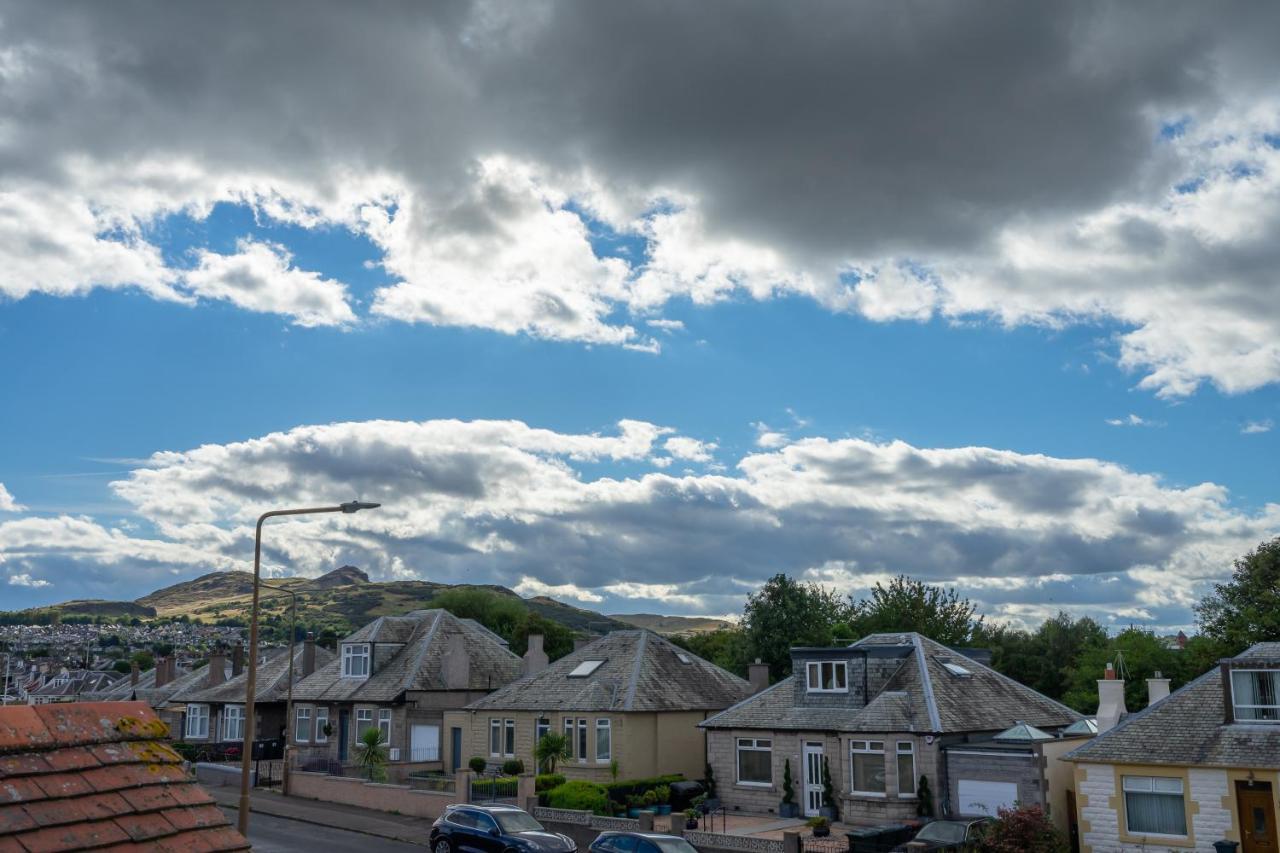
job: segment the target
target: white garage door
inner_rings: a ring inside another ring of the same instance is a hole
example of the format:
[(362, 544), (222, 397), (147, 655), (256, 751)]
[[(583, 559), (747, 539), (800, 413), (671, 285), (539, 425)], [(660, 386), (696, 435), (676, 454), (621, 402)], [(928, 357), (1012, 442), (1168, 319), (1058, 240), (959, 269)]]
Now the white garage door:
[(432, 761), (439, 760), (440, 731), (438, 726), (414, 724), (411, 728), (411, 744), (410, 761)]
[(999, 808), (1013, 808), (1017, 799), (1017, 787), (1015, 783), (985, 781), (961, 779), (958, 784), (958, 801), (955, 805), (957, 811), (964, 815), (988, 815), (995, 817)]

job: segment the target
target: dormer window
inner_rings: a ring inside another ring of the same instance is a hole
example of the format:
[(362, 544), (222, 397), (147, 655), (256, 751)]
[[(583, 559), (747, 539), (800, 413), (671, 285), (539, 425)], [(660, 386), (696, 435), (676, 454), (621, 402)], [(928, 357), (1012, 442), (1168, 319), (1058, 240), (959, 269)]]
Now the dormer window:
[(568, 677), (586, 677), (592, 674), (603, 664), (604, 660), (587, 660), (578, 664), (568, 675)]
[(359, 644), (354, 643), (342, 645), (342, 678), (367, 678), (370, 672), (370, 665), (371, 649), (370, 644)]
[(819, 692), (840, 693), (847, 692), (847, 661), (823, 661), (821, 662), (809, 662), (806, 667), (807, 675), (807, 688), (809, 692)]
[(1238, 721), (1263, 722), (1275, 723), (1280, 721), (1280, 670), (1259, 670), (1231, 669), (1232, 702), (1234, 707), (1234, 718)]

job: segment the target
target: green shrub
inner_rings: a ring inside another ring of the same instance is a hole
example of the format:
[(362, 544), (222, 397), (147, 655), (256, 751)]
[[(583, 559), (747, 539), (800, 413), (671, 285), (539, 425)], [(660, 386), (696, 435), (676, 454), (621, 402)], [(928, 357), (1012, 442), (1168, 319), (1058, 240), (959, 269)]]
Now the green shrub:
[(524, 766), (522, 760), (513, 758), (507, 760), (503, 763), (501, 768), (504, 775), (511, 776), (517, 776), (524, 773)]
[(472, 771), (478, 774), (483, 774), (487, 766), (487, 763), (485, 759), (479, 756), (475, 756), (469, 760), (468, 765)]
[(498, 794), (506, 795), (517, 782), (516, 777), (484, 777), (472, 780), (470, 787), (473, 794), (480, 796), (494, 796)]
[(613, 812), (604, 786), (596, 783), (576, 780), (566, 782), (546, 792), (547, 805), (553, 808), (587, 810), (597, 815), (608, 816)]
[(644, 779), (624, 780), (604, 785), (610, 799), (618, 803), (626, 803), (629, 796), (636, 795), (642, 795), (646, 791), (660, 785), (668, 785), (673, 782), (684, 781), (684, 774), (672, 774), (664, 776)]
[(557, 773), (551, 774), (540, 774), (535, 777), (535, 793), (541, 793), (564, 784), (566, 780), (565, 776)]

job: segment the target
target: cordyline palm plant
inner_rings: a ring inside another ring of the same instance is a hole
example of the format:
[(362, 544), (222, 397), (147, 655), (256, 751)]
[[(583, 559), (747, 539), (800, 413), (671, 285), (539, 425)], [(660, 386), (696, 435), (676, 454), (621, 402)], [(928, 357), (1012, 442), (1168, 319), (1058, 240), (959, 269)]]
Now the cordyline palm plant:
[(564, 735), (552, 732), (548, 732), (540, 739), (535, 748), (535, 756), (542, 773), (554, 773), (559, 762), (566, 761), (570, 758), (568, 740)]
[(385, 738), (381, 730), (377, 728), (368, 728), (361, 734), (358, 746), (357, 765), (367, 774), (369, 781), (381, 782), (386, 780), (385, 765), (388, 759), (388, 750), (385, 744)]

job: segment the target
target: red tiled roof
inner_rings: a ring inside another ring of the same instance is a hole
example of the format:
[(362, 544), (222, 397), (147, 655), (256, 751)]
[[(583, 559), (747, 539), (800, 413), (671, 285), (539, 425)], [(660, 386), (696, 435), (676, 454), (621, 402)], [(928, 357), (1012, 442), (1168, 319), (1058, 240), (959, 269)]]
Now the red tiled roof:
[(183, 771), (180, 756), (163, 740), (168, 730), (145, 702), (103, 702), (0, 707), (0, 853), (75, 850), (226, 851), (250, 849), (246, 840), (231, 827), (210, 796)]

